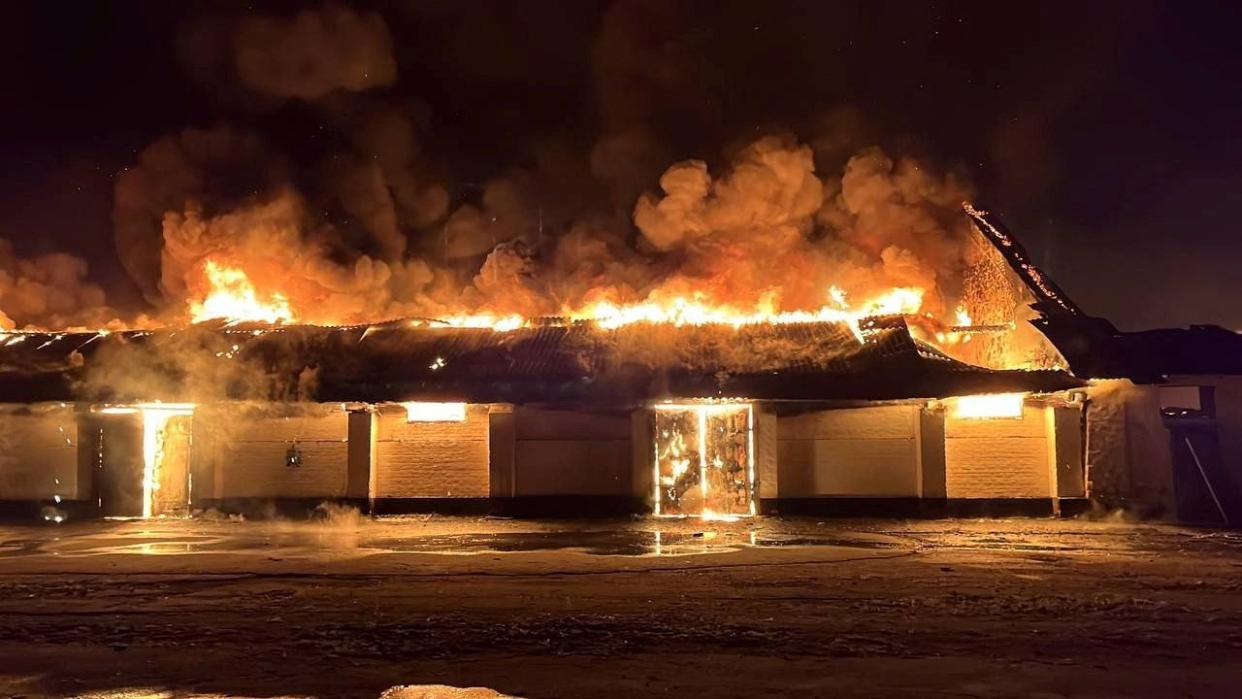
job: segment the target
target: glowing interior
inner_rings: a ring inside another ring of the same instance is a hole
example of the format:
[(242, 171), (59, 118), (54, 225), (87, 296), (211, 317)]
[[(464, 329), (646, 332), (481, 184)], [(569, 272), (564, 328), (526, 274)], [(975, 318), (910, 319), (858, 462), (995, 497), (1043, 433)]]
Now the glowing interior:
[(1022, 418), (1025, 394), (1021, 393), (1005, 393), (1003, 394), (987, 394), (968, 396), (964, 396), (954, 399), (951, 414), (954, 418), (967, 419)]
[(402, 404), (407, 414), (407, 422), (463, 422), (466, 418), (466, 404), (450, 402), (406, 402)]
[(165, 427), (170, 419), (177, 416), (193, 415), (194, 404), (144, 404), (138, 406), (143, 418), (143, 518), (149, 518), (153, 515), (155, 494), (159, 487), (159, 470), (163, 460)]
[(654, 512), (661, 516), (697, 516), (707, 519), (728, 519), (755, 514), (753, 431), (753, 407), (747, 403), (717, 403), (713, 404), (662, 404), (654, 406), (655, 418)]

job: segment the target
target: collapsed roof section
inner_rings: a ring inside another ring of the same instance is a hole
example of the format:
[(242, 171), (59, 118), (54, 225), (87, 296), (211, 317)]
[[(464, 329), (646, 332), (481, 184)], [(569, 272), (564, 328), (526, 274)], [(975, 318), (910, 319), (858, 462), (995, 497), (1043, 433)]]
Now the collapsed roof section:
[(902, 318), (875, 318), (863, 323), (864, 342), (860, 343), (847, 325), (830, 323), (741, 326), (680, 326), (639, 324), (608, 330), (589, 323), (565, 323), (554, 319), (516, 330), (440, 327), (418, 321), (343, 327), (290, 326), (270, 327), (202, 324), (185, 329), (108, 333), (12, 333), (0, 342), (0, 402), (69, 401), (101, 402), (247, 400), (374, 402), (421, 400), (631, 406), (665, 398), (740, 397), (773, 400), (887, 400), (943, 397), (985, 392), (1057, 391), (1081, 384), (1063, 372), (990, 370), (956, 361), (913, 339)]
[(996, 217), (967, 203), (963, 207), (978, 232), (994, 246), (1035, 297), (1031, 307), (1040, 314), (1029, 321), (1056, 347), (1076, 376), (1087, 378), (1128, 378), (1137, 382), (1159, 382), (1170, 375), (1242, 374), (1242, 335), (1218, 326), (1204, 325), (1133, 332), (1119, 331), (1109, 320), (1085, 314), (1052, 279), (1032, 262), (1026, 250)]

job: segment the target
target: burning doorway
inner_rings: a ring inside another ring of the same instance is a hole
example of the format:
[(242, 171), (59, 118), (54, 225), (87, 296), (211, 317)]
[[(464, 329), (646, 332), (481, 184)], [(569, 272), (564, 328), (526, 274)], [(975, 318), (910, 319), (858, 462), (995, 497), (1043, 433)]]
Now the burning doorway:
[(190, 504), (190, 453), (192, 414), (190, 409), (148, 409), (143, 410), (144, 424), (144, 517), (159, 516), (188, 516)]
[(100, 409), (96, 418), (97, 430), (94, 435), (94, 456), (97, 470), (95, 494), (103, 516), (122, 517), (183, 516), (188, 514), (190, 503), (190, 448), (193, 405), (153, 403), (134, 406), (113, 406)]
[(747, 403), (719, 404), (663, 404), (655, 406), (654, 419), (655, 476), (654, 509), (656, 515), (673, 516), (732, 517), (753, 515), (755, 511), (754, 449), (753, 445), (754, 417), (752, 405)]

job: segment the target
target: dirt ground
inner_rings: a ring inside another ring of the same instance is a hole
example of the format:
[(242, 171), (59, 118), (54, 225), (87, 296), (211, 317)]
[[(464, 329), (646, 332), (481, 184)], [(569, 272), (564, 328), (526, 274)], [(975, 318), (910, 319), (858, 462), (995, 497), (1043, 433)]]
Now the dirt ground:
[[(435, 684), (487, 688), (520, 697), (1118, 696), (1236, 697), (1242, 682), (1242, 534), (1123, 523), (1048, 520), (834, 521), (760, 519), (731, 523), (639, 519), (602, 522), (544, 522), (438, 517), (371, 520), (340, 512), (325, 522), (155, 521), (0, 527), (0, 695), (113, 697), (238, 696), (376, 697), (395, 685)], [(412, 688), (401, 697), (442, 696)], [(482, 690), (460, 696), (495, 696)]]

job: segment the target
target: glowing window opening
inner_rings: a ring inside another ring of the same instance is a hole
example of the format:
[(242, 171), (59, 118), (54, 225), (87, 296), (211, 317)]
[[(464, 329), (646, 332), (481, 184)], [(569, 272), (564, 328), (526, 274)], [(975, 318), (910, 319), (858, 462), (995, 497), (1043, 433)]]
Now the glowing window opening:
[(1025, 393), (1005, 393), (1003, 394), (986, 394), (958, 397), (953, 400), (951, 416), (956, 419), (1023, 419)]
[(406, 402), (401, 404), (406, 409), (407, 422), (464, 422), (466, 418), (466, 403), (432, 402)]

